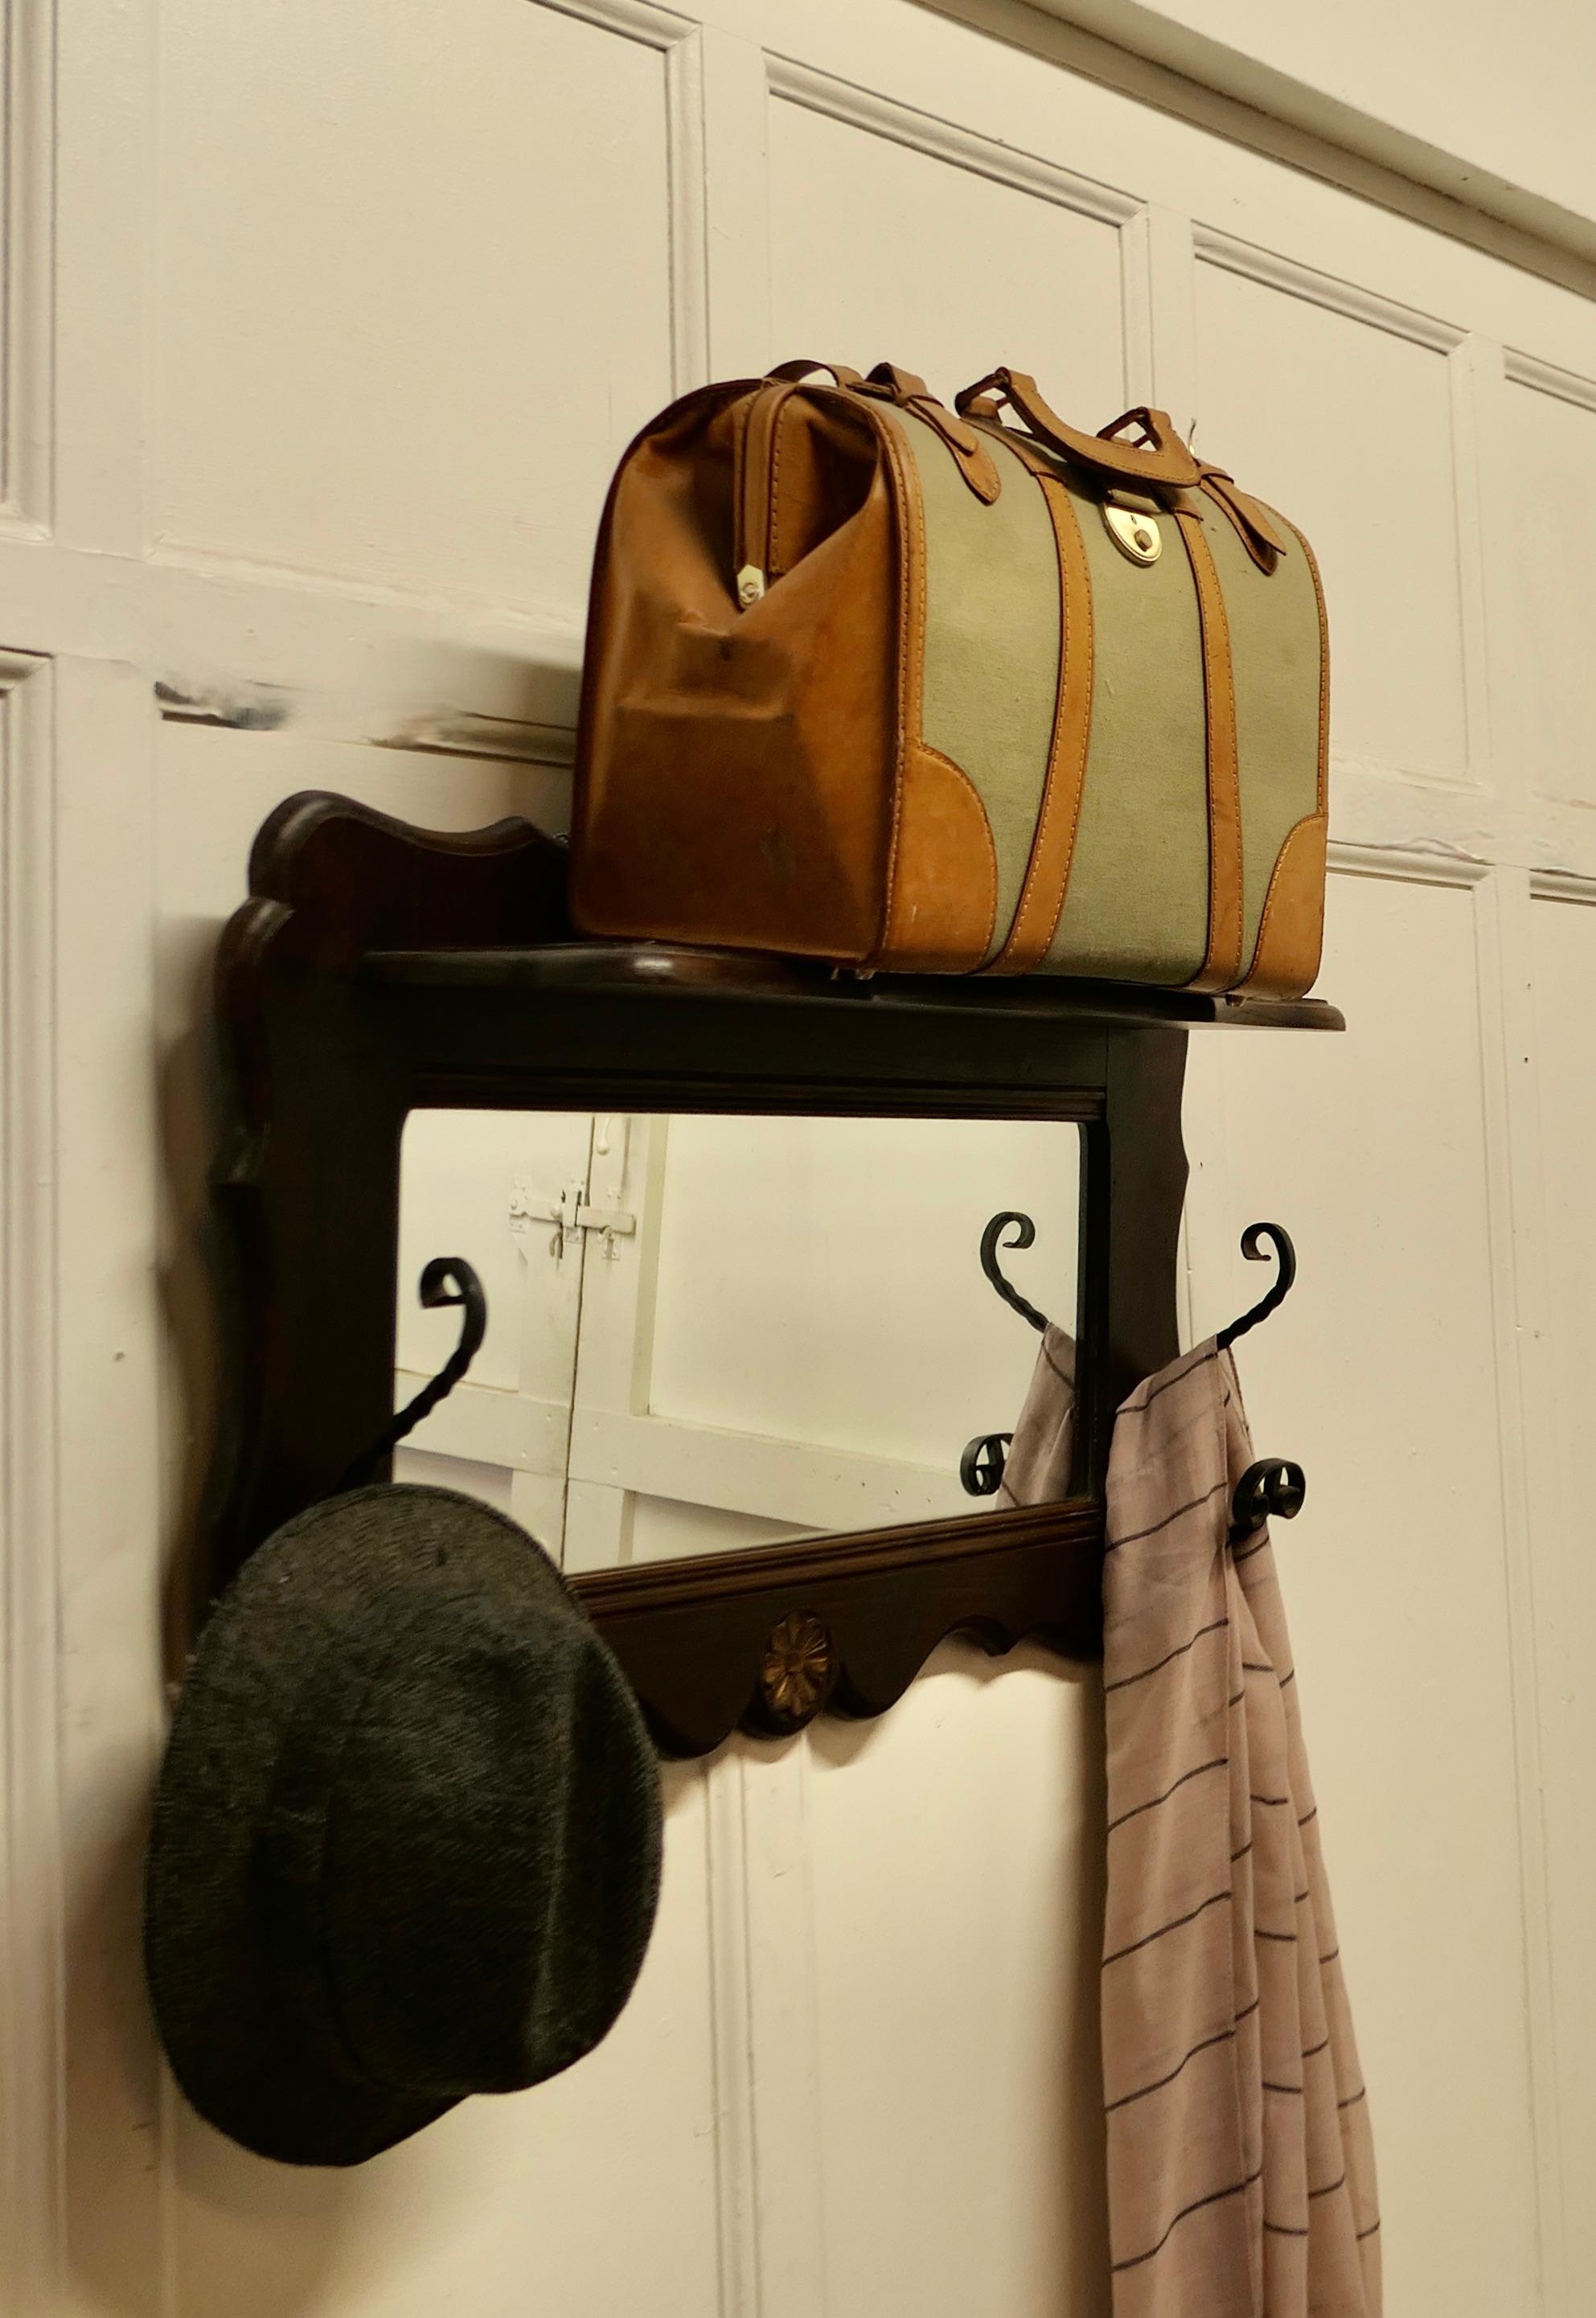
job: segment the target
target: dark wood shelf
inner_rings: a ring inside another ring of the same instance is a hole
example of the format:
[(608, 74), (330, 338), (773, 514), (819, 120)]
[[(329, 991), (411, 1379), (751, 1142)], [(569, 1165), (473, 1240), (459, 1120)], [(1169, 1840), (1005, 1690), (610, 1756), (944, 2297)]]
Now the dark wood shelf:
[(1321, 999), (1239, 998), (1122, 983), (1042, 976), (999, 980), (967, 977), (858, 976), (817, 966), (724, 949), (615, 941), (544, 944), (533, 948), (452, 948), (372, 951), (362, 961), (362, 976), (395, 986), (581, 993), (617, 996), (653, 992), (782, 1002), (893, 1014), (928, 1011), (1023, 1016), (1064, 1027), (1093, 1024), (1217, 1026), (1341, 1031), (1346, 1024), (1339, 1009)]

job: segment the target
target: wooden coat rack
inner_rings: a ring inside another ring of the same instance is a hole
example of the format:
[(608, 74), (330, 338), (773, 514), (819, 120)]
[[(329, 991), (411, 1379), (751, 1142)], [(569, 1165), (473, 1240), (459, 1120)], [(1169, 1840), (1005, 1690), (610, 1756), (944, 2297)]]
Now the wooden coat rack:
[(335, 795), (291, 796), (263, 825), (250, 857), (249, 897), (224, 929), (216, 980), (233, 1120), (215, 1184), (229, 1229), (230, 1374), (198, 1565), (197, 1616), (273, 1529), (333, 1489), (392, 1416), (401, 1134), (415, 1107), (1053, 1119), (1081, 1127), (1080, 1379), (1076, 1494), (1067, 1502), (584, 1575), (575, 1588), (625, 1665), (662, 1745), (681, 1754), (707, 1751), (738, 1725), (789, 1731), (822, 1709), (874, 1715), (896, 1700), (938, 1640), (957, 1630), (1000, 1651), (1033, 1634), (1077, 1658), (1098, 1653), (1104, 1475), (1113, 1408), (1177, 1352), (1175, 1259), (1187, 1169), (1179, 1127), (1187, 1029), (1200, 1023), (1340, 1029), (1342, 1017), (1323, 1001), (1244, 1000), (1076, 982), (840, 977), (820, 969), (726, 952), (577, 940), (565, 913), (565, 848), (522, 820), (458, 837), (416, 830)]

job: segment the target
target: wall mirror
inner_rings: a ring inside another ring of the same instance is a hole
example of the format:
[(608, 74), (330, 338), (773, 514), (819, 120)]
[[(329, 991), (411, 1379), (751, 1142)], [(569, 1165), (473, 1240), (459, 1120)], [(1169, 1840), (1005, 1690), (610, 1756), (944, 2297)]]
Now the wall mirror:
[(461, 1487), (513, 1514), (572, 1575), (991, 1512), (967, 1450), (1013, 1427), (1042, 1343), (1036, 1329), (994, 1289), (980, 1262), (983, 1231), (1004, 1210), (1031, 1218), (1035, 1242), (999, 1259), (1023, 1296), (1071, 1334), (1079, 1335), (1080, 1127), (1069, 1120), (427, 1110), (410, 1114), (402, 1145), (396, 1321), (396, 1406), (408, 1402), (454, 1349), (459, 1314), (420, 1307), (415, 1286), (431, 1256), (463, 1255), (488, 1293), (489, 1331), (468, 1376), (397, 1452), (395, 1478)]

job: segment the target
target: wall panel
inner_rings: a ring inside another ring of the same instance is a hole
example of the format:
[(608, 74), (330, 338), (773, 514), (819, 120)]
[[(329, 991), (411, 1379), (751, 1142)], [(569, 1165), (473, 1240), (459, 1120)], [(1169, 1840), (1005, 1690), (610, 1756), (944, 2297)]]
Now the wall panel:
[(1303, 527), (1319, 559), (1331, 613), (1332, 729), (1338, 751), (1412, 772), (1457, 778), (1467, 773), (1458, 520), (1448, 364), (1443, 350), (1367, 319), (1208, 262), (1197, 267), (1199, 450), (1235, 470), (1239, 481)]
[(440, 2308), (464, 2308), (471, 2318), (520, 2318), (531, 2307), (595, 2318), (641, 2306), (665, 2318), (705, 2318), (717, 2296), (713, 2062), (709, 2006), (704, 1776), (685, 1769), (670, 1774), (667, 1870), (659, 1921), (634, 1999), (606, 2041), (583, 2065), (533, 2092), (466, 2102), (423, 2134), (352, 2172), (300, 2171), (247, 2157), (180, 2107), (175, 2117), (174, 2228), (177, 2318), (435, 2318)]
[(666, 58), (659, 48), (522, 0), (471, 0), (441, 12), (430, 0), (361, 0), (331, 10), (307, 0), (240, 12), (171, 0), (161, 10), (154, 536), (157, 544), (581, 617), (593, 532), (610, 469), (637, 424), (669, 399), (672, 370)]
[(1482, 1085), (1473, 888), (1333, 876), (1323, 990), (1347, 1011), (1346, 1036), (1323, 1042), (1273, 1034), (1194, 1037), (1187, 1132), (1195, 1166), (1189, 1223), (1195, 1332), (1205, 1334), (1257, 1298), (1262, 1269), (1239, 1260), (1238, 1235), (1257, 1217), (1281, 1221), (1295, 1235), (1302, 1272), (1291, 1298), (1236, 1354), (1257, 1450), (1297, 1458), (1309, 1478), (1306, 1508), (1276, 1533), (1348, 1973), (1374, 2107), (1392, 2308), (1484, 2318), (1514, 2306), (1535, 2262), (1530, 2089), (1522, 2012), (1526, 1973), (1491, 1263), (1491, 1185)]
[(1592, 1201), (1590, 1155), (1596, 1131), (1596, 1032), (1592, 1029), (1592, 993), (1596, 992), (1596, 907), (1542, 899), (1532, 907), (1535, 1020), (1538, 1033), (1536, 1077), (1545, 1197), (1546, 1361), (1540, 1373), (1547, 1397), (1537, 1435), (1534, 1547), (1540, 1616), (1548, 1885), (1556, 2007), (1571, 2276), (1587, 2280), (1596, 2268), (1596, 2215), (1583, 2189), (1596, 2170), (1596, 1989), (1590, 1968), (1591, 1923), (1596, 1902), (1596, 1817), (1592, 1807), (1592, 1765), (1596, 1760), (1596, 1685), (1592, 1674), (1592, 1637), (1596, 1631), (1596, 1525), (1592, 1511), (1589, 1445), (1596, 1436), (1596, 1202)]
[(1107, 2308), (1097, 1986), (1102, 1886), (1100, 1680), (1030, 1649), (1000, 1662), (958, 1645), (943, 1650), (892, 1715), (871, 1729), (820, 1728), (809, 1741), (807, 1790), (817, 2016), (816, 2125), (822, 2163), (829, 2318), (869, 2318), (884, 2312), (1001, 2311), (1005, 2318), (1098, 2318)]
[[(528, 2307), (740, 2318), (950, 2318), (1103, 2307), (1091, 1923), (1100, 1791), (1091, 1682), (951, 1649), (887, 1719), (673, 1773), (666, 1918), (636, 2007), (590, 2066), (525, 2100), (481, 2105), (352, 2181), (256, 2165), (158, 2100), (134, 1932), (140, 1821), (162, 1708), (157, 1631), (170, 1560), (187, 1550), (214, 1386), (201, 1257), (214, 1124), (205, 977), (258, 821), (291, 788), (324, 784), (441, 827), (565, 809), (534, 727), (569, 715), (588, 545), (613, 462), (635, 425), (719, 348), (903, 361), (948, 390), (1000, 360), (1031, 368), (1066, 416), (1098, 425), (1148, 385), (1309, 531), (1330, 582), (1342, 826), (1399, 877), (1334, 879), (1324, 992), (1349, 1006), (1345, 1041), (1199, 1038), (1192, 1065), (1191, 1293), (1200, 1333), (1258, 1292), (1234, 1238), (1260, 1213), (1299, 1233), (1298, 1295), (1241, 1360), (1260, 1444), (1303, 1457), (1311, 1498), (1279, 1541), (1384, 2170), (1392, 2312), (1421, 2318), (1583, 2318), (1595, 2250), (1585, 2187), (1596, 2152), (1588, 1970), (1592, 1622), (1582, 1473), (1596, 1298), (1589, 1204), (1591, 912), (1528, 897), (1529, 870), (1596, 874), (1587, 502), (1596, 308), (1390, 207), (1350, 196), (1287, 134), (1274, 157), (1058, 60), (1035, 10), (968, 0), (966, 23), (906, 0), (712, 0), (704, 28), (638, 0), (85, 0), (10, 6), (0, 595), (9, 648), (52, 664), (12, 703), (22, 721), (60, 705), (57, 790), (19, 738), (8, 907), (58, 893), (60, 933), (7, 958), (9, 1262), (36, 1286), (9, 1365), (6, 2153), (0, 2301), (35, 2318), (499, 2318)], [(1573, 2287), (1562, 2293), (1543, 2086), (1531, 2079), (1541, 1789), (1524, 1730), (1541, 1721)], [(1530, 1475), (1534, 1536), (1515, 1538), (1511, 1381), (1543, 1320), (1559, 1413)], [(270, 734), (157, 718), (153, 686), (193, 687), (199, 718), (267, 700), (290, 721)], [(1534, 1559), (1541, 1673), (1511, 1632), (1519, 1552)], [(1470, 566), (1475, 450), (1486, 472), (1488, 590)], [(691, 1524), (668, 1496), (645, 1509), (654, 1550), (680, 1550)], [(1525, 1265), (1547, 1206), (1547, 1310)]]
[(1516, 753), (1529, 783), (1545, 795), (1596, 807), (1596, 662), (1591, 651), (1588, 606), (1596, 586), (1596, 383), (1578, 401), (1511, 379), (1503, 391), (1503, 425), (1512, 445), (1511, 481), (1502, 499), (1501, 537), (1495, 542), (1512, 626), (1508, 668), (1510, 714), (1502, 738)]
[(1063, 205), (1067, 181), (1059, 171), (1050, 198), (1047, 174), (978, 140), (937, 140), (942, 151), (917, 150), (910, 139), (931, 128), (901, 115), (890, 135), (777, 96), (770, 111), (771, 296), (776, 358), (794, 355), (841, 359), (862, 370), (884, 358), (921, 373), (945, 399), (1001, 362), (1032, 372), (1061, 413), (1093, 427), (1117, 415), (1125, 400), (1120, 235), (1116, 224)]

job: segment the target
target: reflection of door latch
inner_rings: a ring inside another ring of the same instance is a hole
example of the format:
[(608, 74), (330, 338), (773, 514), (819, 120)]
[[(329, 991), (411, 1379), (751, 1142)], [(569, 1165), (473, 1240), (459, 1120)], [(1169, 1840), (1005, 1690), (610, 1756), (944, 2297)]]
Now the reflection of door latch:
[(557, 1260), (563, 1259), (569, 1236), (590, 1230), (603, 1234), (605, 1255), (614, 1260), (615, 1238), (636, 1233), (636, 1217), (623, 1210), (600, 1208), (587, 1203), (587, 1184), (578, 1182), (565, 1186), (557, 1201), (533, 1193), (525, 1179), (517, 1179), (512, 1185), (509, 1205), (510, 1230), (522, 1239), (527, 1237), (527, 1226), (536, 1222), (554, 1225), (549, 1249)]

